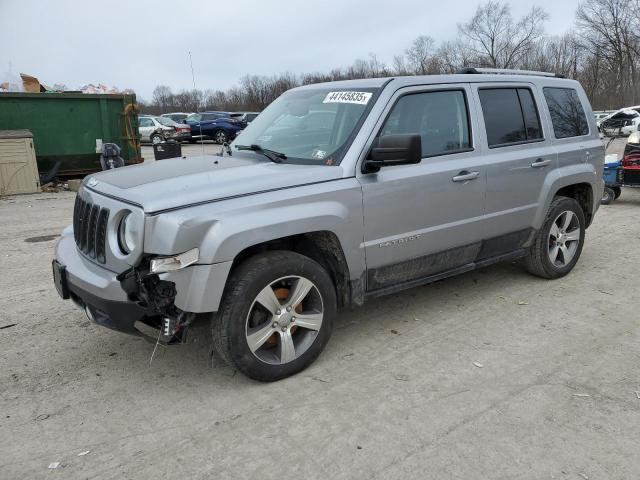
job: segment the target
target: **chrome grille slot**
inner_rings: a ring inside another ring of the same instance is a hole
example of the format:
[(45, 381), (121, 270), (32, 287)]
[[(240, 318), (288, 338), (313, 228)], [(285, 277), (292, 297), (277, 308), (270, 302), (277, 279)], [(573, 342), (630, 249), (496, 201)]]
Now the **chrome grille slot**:
[(107, 226), (109, 215), (109, 210), (85, 200), (78, 195), (75, 202), (73, 219), (74, 235), (76, 244), (81, 251), (92, 258), (96, 258), (99, 263), (106, 263), (106, 254)]
[(96, 228), (97, 220), (100, 208), (94, 204), (90, 210), (88, 222), (87, 235), (87, 239), (86, 252), (90, 257), (95, 258), (96, 256), (96, 235), (97, 231)]
[(97, 260), (101, 263), (106, 263), (106, 239), (107, 223), (109, 216), (109, 210), (103, 207), (100, 211), (98, 218), (96, 234), (96, 256)]

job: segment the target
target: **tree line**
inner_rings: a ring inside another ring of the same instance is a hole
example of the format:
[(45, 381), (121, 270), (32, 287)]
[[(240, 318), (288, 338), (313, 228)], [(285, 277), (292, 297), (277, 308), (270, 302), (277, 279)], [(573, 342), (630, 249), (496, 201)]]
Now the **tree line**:
[(581, 82), (595, 110), (611, 109), (640, 104), (640, 0), (585, 0), (578, 7), (571, 30), (560, 36), (546, 35), (544, 27), (549, 15), (542, 9), (535, 6), (521, 18), (513, 18), (509, 3), (498, 0), (491, 0), (479, 6), (469, 21), (457, 25), (459, 35), (455, 41), (438, 42), (428, 35), (419, 35), (408, 48), (394, 57), (390, 66), (379, 60), (375, 54), (370, 54), (368, 58), (355, 60), (350, 66), (337, 68), (330, 71), (295, 74), (288, 72), (272, 76), (247, 75), (241, 78), (237, 85), (227, 90), (184, 90), (174, 94), (169, 86), (159, 85), (154, 89), (151, 101), (140, 105), (145, 113), (159, 114), (174, 111), (194, 112), (200, 110), (247, 111), (260, 111), (286, 90), (301, 85), (328, 81), (402, 75), (416, 75), (454, 73), (466, 66), (535, 70), (558, 73)]

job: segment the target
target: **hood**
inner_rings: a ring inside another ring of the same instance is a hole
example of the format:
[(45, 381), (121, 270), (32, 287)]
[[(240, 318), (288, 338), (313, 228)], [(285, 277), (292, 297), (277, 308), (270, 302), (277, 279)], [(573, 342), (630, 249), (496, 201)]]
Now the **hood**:
[(150, 213), (239, 196), (339, 179), (343, 177), (343, 169), (339, 166), (278, 164), (252, 156), (217, 157), (212, 155), (163, 160), (120, 168), (97, 173), (86, 178), (83, 183), (85, 188), (140, 206), (146, 213)]

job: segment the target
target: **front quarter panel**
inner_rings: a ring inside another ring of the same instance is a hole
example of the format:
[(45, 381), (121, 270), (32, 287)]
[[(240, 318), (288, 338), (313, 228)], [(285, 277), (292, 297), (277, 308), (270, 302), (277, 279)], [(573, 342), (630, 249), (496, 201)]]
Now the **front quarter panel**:
[[(185, 268), (183, 273), (173, 273), (166, 278), (175, 279), (178, 292), (176, 303), (179, 307), (189, 311), (215, 311), (222, 288), (219, 271), (228, 272), (235, 257), (246, 248), (268, 241), (299, 234), (328, 230), (336, 235), (344, 252), (351, 280), (359, 278), (366, 268), (362, 246), (363, 236), (361, 187), (355, 178), (343, 178), (336, 180), (213, 202), (169, 212), (147, 216), (145, 228), (145, 252), (149, 254), (162, 255), (178, 254), (196, 247), (200, 249), (199, 268), (198, 277), (204, 279), (216, 277), (209, 289), (202, 287), (201, 291), (181, 294), (181, 288), (191, 290), (186, 277), (192, 267)], [(210, 267), (216, 266), (216, 275), (212, 276), (206, 271)], [(212, 297), (207, 299), (207, 290)]]

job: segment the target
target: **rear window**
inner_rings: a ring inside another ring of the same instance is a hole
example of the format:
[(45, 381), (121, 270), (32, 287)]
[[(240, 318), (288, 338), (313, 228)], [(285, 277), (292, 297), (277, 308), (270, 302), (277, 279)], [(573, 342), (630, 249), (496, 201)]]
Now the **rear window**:
[(568, 88), (546, 87), (543, 90), (549, 110), (556, 138), (566, 138), (587, 135), (589, 132), (588, 122), (583, 108), (577, 93), (574, 89)]
[(537, 108), (531, 92), (528, 88), (486, 88), (478, 91), (480, 98), (489, 147), (497, 147), (541, 140), (543, 137)]

